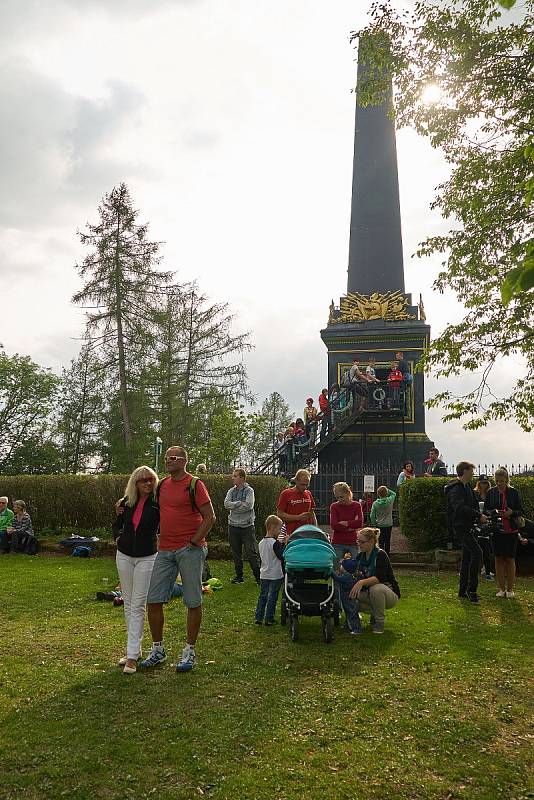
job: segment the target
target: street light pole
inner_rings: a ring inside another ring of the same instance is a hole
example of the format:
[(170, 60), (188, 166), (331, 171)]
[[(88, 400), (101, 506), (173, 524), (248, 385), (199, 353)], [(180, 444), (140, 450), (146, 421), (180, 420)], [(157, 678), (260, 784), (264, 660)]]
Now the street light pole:
[(155, 440), (155, 472), (158, 473), (159, 462), (159, 458), (161, 454), (162, 450), (162, 440), (158, 435)]

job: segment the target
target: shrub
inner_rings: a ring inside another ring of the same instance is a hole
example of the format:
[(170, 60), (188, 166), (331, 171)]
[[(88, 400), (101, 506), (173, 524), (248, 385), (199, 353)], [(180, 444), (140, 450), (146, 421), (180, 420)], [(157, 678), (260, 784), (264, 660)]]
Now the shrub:
[[(114, 502), (123, 495), (128, 475), (63, 475), (25, 475), (0, 477), (0, 495), (8, 495), (11, 505), (14, 499), (23, 499), (26, 503), (37, 533), (44, 530), (63, 532), (94, 531), (102, 528), (109, 530), (114, 517)], [(288, 485), (283, 479), (269, 476), (251, 476), (249, 482), (254, 489), (256, 497), (257, 532), (262, 535), (264, 518), (275, 511), (279, 492)], [(217, 539), (226, 538), (228, 512), (223, 505), (225, 494), (232, 484), (229, 475), (209, 475), (203, 477), (213, 502), (217, 520), (210, 538)]]
[[(418, 478), (403, 483), (400, 488), (399, 497), (400, 525), (403, 533), (411, 542), (415, 550), (424, 550), (445, 547), (448, 539), (447, 531), (446, 502), (444, 487), (452, 478)], [(534, 519), (534, 478), (513, 477), (510, 482), (520, 493), (526, 514), (530, 519)]]

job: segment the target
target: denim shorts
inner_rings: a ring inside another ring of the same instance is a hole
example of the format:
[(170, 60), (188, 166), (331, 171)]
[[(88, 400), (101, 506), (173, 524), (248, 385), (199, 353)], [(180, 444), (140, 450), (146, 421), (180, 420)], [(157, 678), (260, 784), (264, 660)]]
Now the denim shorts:
[(188, 545), (173, 551), (159, 551), (155, 560), (148, 592), (147, 603), (167, 603), (173, 595), (173, 588), (179, 572), (182, 582), (184, 604), (189, 608), (195, 608), (200, 606), (202, 602), (202, 572), (207, 553), (207, 548)]

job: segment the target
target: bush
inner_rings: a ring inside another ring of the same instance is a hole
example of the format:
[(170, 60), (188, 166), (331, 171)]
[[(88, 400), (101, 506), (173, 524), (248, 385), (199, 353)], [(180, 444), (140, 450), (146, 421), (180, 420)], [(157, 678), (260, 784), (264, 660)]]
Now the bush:
[[(425, 550), (445, 547), (448, 539), (447, 530), (446, 501), (444, 490), (445, 485), (450, 482), (452, 478), (417, 478), (403, 483), (400, 488), (399, 499), (400, 524), (402, 532), (411, 542), (415, 550)], [(534, 478), (513, 477), (510, 482), (520, 493), (526, 514), (530, 519), (534, 519)]]
[[(109, 530), (114, 518), (115, 501), (122, 496), (128, 479), (126, 475), (63, 475), (36, 475), (2, 476), (0, 480), (0, 495), (8, 495), (11, 507), (13, 500), (25, 500), (37, 534), (42, 531), (61, 532), (66, 534), (103, 529)], [(256, 499), (257, 533), (263, 533), (263, 520), (275, 511), (279, 492), (288, 485), (283, 479), (269, 476), (251, 476), (249, 483), (254, 488)], [(213, 540), (226, 538), (228, 513), (223, 505), (225, 494), (232, 484), (229, 475), (209, 475), (202, 478), (208, 489), (218, 519), (210, 536)]]

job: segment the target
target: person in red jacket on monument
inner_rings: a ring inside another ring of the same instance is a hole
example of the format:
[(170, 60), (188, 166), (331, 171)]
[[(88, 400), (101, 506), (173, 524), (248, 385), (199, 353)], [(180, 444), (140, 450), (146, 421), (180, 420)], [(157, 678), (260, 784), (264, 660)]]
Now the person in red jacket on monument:
[(391, 365), (391, 370), (387, 377), (387, 381), (390, 392), (390, 397), (393, 408), (398, 408), (400, 401), (400, 391), (403, 380), (403, 375), (398, 366), (398, 362), (394, 361)]
[(322, 439), (329, 434), (331, 426), (331, 414), (330, 403), (328, 397), (328, 389), (323, 389), (318, 399), (320, 414), (321, 424), (320, 439)]

